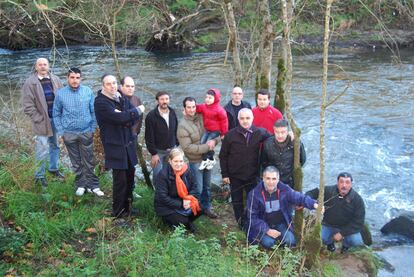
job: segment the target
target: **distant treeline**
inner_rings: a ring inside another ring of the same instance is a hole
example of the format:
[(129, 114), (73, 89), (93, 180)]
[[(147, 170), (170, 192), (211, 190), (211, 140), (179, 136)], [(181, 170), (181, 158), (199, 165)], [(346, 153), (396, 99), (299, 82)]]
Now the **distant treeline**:
[[(179, 19), (192, 14), (202, 9), (213, 9), (219, 16), (193, 31), (199, 46), (207, 46), (223, 40), (227, 35), (227, 31), (222, 13), (221, 1), (212, 2), (208, 1), (182, 0), (175, 1), (161, 0), (95, 0), (87, 1), (65, 0), (32, 1), (16, 0), (16, 1), (0, 1), (0, 48), (16, 49), (50, 47), (54, 45), (88, 44), (93, 45), (101, 45), (106, 43), (110, 40), (115, 40), (118, 45), (133, 46), (142, 46), (156, 32), (171, 25)], [(361, 30), (380, 30), (386, 27), (391, 29), (412, 30), (414, 26), (414, 0), (342, 0), (334, 2), (332, 16), (334, 31), (353, 30), (357, 32)], [(324, 1), (309, 0), (307, 1), (297, 1), (295, 23), (293, 29), (293, 36), (319, 35), (323, 21)], [(260, 23), (256, 10), (256, 1), (250, 0), (233, 1), (241, 34), (254, 31), (254, 26)], [(271, 1), (271, 12), (277, 31), (281, 26), (279, 1)], [(116, 37), (112, 36), (115, 29)]]

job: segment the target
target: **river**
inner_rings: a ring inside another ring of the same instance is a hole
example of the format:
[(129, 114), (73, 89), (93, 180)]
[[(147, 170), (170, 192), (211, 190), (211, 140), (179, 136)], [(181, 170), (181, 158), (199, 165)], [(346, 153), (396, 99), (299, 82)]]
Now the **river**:
[[(354, 180), (354, 188), (363, 196), (366, 206), (366, 218), (371, 228), (377, 245), (390, 239), (381, 236), (379, 229), (401, 210), (414, 211), (413, 181), (414, 161), (414, 49), (400, 51), (401, 64), (396, 64), (389, 51), (359, 51), (341, 50), (330, 52), (330, 63), (336, 65), (331, 67), (328, 89), (330, 100), (349, 85), (345, 94), (329, 107), (327, 114), (326, 135), (326, 185), (335, 184), (337, 175), (341, 170), (352, 173)], [(140, 49), (120, 50), (120, 63), (124, 73), (130, 75), (136, 79), (138, 90), (136, 94), (143, 99), (148, 111), (155, 103), (153, 94), (146, 92), (138, 87), (151, 88), (155, 90), (166, 90), (172, 94), (172, 106), (181, 111), (181, 101), (186, 96), (194, 96), (198, 101), (203, 101), (205, 91), (211, 87), (218, 87), (222, 92), (222, 105), (228, 101), (233, 83), (230, 65), (223, 65), (224, 54), (220, 52), (179, 55), (155, 55)], [(307, 153), (307, 160), (304, 170), (304, 189), (311, 189), (319, 184), (319, 122), (321, 87), (322, 57), (320, 53), (302, 52), (294, 55), (294, 76), (292, 92), (293, 113), (298, 124), (302, 130), (302, 137)], [(96, 90), (100, 87), (99, 78), (105, 72), (113, 72), (113, 63), (108, 49), (101, 47), (72, 47), (67, 51), (63, 48), (58, 49), (56, 62), (53, 66), (54, 73), (64, 79), (68, 66), (79, 66), (83, 73), (83, 82)], [(49, 57), (51, 53), (49, 49), (40, 50), (10, 51), (0, 49), (0, 81), (12, 88), (19, 88), (32, 68), (35, 59), (42, 56)], [(254, 103), (253, 83), (245, 88), (246, 99)], [(214, 181), (219, 182), (218, 172)], [(2, 90), (0, 94), (7, 94), (7, 90)]]

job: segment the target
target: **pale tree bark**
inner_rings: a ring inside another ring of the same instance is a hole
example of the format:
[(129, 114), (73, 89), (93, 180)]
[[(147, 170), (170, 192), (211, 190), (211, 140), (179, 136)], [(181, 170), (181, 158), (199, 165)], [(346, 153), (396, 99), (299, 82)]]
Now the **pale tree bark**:
[[(279, 102), (284, 103), (284, 111), (294, 134), (294, 170), (293, 174), (294, 182), (294, 189), (297, 191), (302, 191), (303, 172), (300, 160), (301, 131), (294, 119), (291, 108), (292, 102), (291, 97), (291, 93), (293, 69), (292, 55), (290, 39), (290, 31), (293, 14), (293, 5), (292, 0), (281, 0), (282, 12), (283, 29), (282, 52), (282, 57), (278, 65), (279, 71), (283, 70), (284, 77), (283, 82), (278, 83), (278, 88), (283, 86), (281, 94), (277, 94), (279, 97)], [(294, 221), (295, 231), (295, 235), (299, 245), (301, 246), (303, 229), (303, 210), (296, 210)]]
[(330, 34), (330, 20), (331, 8), (333, 0), (327, 0), (326, 4), (323, 49), (323, 65), (322, 86), (322, 90), (320, 112), (320, 178), (318, 202), (319, 204), (316, 214), (316, 223), (310, 235), (306, 240), (306, 249), (308, 254), (307, 265), (309, 267), (315, 267), (319, 268), (319, 252), (322, 244), (320, 235), (322, 216), (322, 209), (324, 201), (325, 175), (324, 176), (325, 168), (325, 146), (324, 142), (325, 134), (325, 130), (326, 110), (328, 105), (327, 100), (328, 65), (328, 58)]
[(259, 0), (258, 3), (258, 12), (262, 19), (262, 33), (260, 42), (259, 47), (259, 59), (257, 68), (256, 81), (256, 90), (263, 89), (269, 90), (271, 83), (271, 72), (273, 49), (273, 42), (275, 35), (273, 29), (273, 25), (271, 20), (269, 2), (268, 0)]
[[(232, 1), (230, 0), (224, 0), (224, 7), (223, 7), (226, 23), (228, 30), (229, 34), (228, 49), (229, 51), (231, 48), (234, 70), (234, 80), (235, 84), (233, 85), (242, 86), (243, 84), (242, 71), (242, 67), (240, 58), (240, 54), (238, 42), (238, 33), (237, 28)], [(226, 52), (226, 58), (227, 56), (227, 50)]]

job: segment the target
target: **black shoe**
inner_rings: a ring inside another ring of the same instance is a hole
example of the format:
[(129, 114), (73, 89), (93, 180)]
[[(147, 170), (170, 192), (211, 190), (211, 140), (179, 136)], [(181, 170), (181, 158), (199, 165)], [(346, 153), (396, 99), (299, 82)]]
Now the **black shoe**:
[(208, 217), (213, 219), (218, 218), (218, 215), (210, 208), (203, 211), (203, 213)]
[(348, 252), (349, 248), (350, 247), (343, 246), (341, 250), (341, 254), (344, 254)]
[(36, 178), (35, 180), (35, 184), (40, 185), (44, 188), (46, 188), (48, 186), (47, 182), (45, 178)]
[(65, 177), (59, 170), (55, 171), (50, 171), (49, 169), (49, 173), (54, 176), (54, 177), (58, 179), (63, 180), (65, 179)]
[(336, 249), (335, 244), (333, 243), (327, 245), (327, 250), (331, 252), (334, 252)]
[(193, 223), (192, 222), (187, 225), (187, 229), (190, 233), (194, 234), (196, 233), (196, 229)]

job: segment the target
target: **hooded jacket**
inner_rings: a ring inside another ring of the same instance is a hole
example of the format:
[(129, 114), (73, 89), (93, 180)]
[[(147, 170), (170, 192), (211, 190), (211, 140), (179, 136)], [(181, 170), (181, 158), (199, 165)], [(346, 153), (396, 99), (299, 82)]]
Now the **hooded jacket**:
[[(266, 212), (265, 201), (263, 194), (265, 187), (262, 180), (254, 189), (249, 192), (247, 199), (247, 220), (246, 230), (249, 243), (253, 243), (261, 240), (261, 239), (267, 232), (270, 228), (265, 220), (265, 210)], [(292, 215), (293, 211), (292, 207), (295, 205), (299, 206), (303, 206), (309, 209), (314, 209), (314, 204), (318, 203), (310, 197), (303, 194), (292, 189), (287, 185), (279, 181), (276, 192), (273, 192), (279, 194), (280, 209), (286, 224), (293, 232)]]
[(213, 104), (209, 105), (205, 104), (200, 104), (196, 105), (196, 112), (203, 114), (204, 125), (205, 129), (210, 132), (219, 131), (221, 136), (225, 135), (228, 130), (228, 125), (227, 114), (223, 107), (221, 107), (219, 103), (221, 96), (220, 91), (217, 89), (213, 88), (208, 91), (214, 91), (215, 95), (214, 96), (214, 100)]

